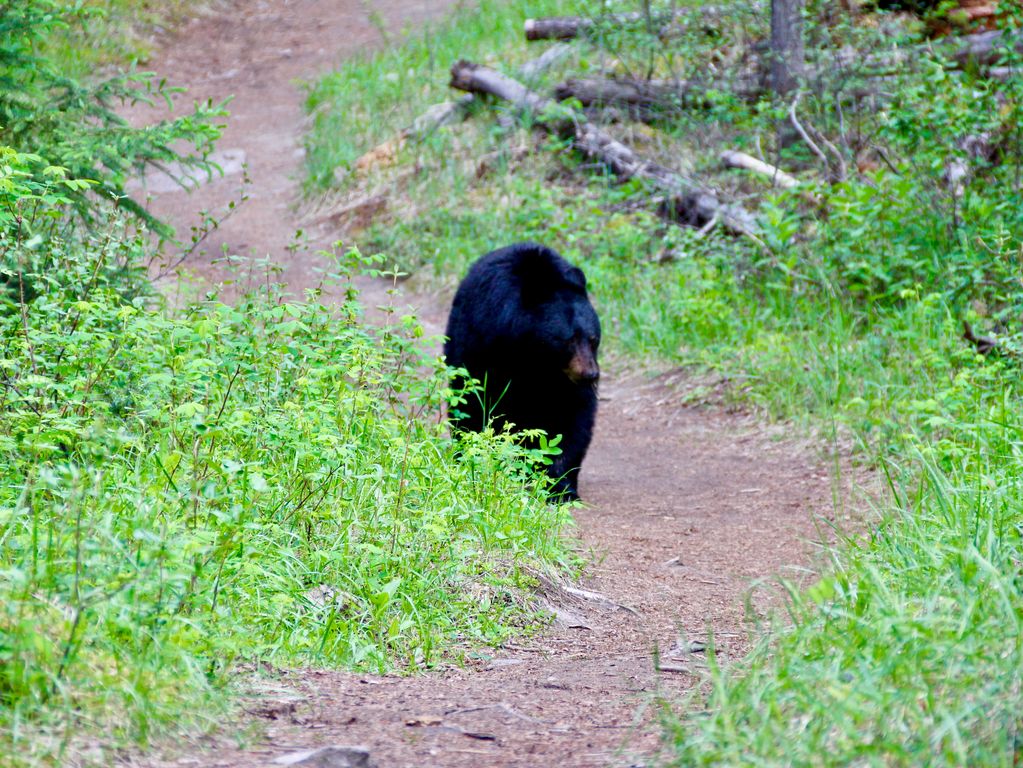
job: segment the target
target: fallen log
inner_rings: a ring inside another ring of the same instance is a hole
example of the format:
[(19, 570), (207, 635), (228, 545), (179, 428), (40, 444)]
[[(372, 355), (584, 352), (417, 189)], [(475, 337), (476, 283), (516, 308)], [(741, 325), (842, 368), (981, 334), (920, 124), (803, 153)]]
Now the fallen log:
[(954, 44), (949, 38), (944, 45), (936, 46), (939, 50), (943, 50), (961, 68), (972, 66), (984, 68), (996, 64), (1005, 47), (1023, 53), (1023, 33), (1003, 33), (1000, 29), (959, 37)]
[[(469, 93), (454, 101), (449, 101), (431, 106), (408, 127), (401, 132), (404, 138), (423, 135), (464, 115), (475, 101), (475, 94)], [(518, 71), (521, 76), (528, 81), (534, 79), (567, 57), (572, 51), (572, 46), (565, 44), (558, 44), (550, 47), (538, 57), (523, 64)]]
[(850, 47), (832, 51), (826, 61), (820, 61), (808, 69), (807, 75), (809, 79), (828, 75), (828, 71), (857, 69), (870, 76), (897, 73), (907, 66), (933, 53), (939, 53), (956, 68), (976, 67), (983, 70), (996, 65), (1002, 51), (1007, 47), (1018, 52), (1023, 52), (1023, 32), (1011, 33), (993, 30), (908, 46), (888, 51), (864, 56), (863, 52)]
[(526, 39), (530, 41), (552, 39), (559, 40), (571, 39), (579, 36), (587, 30), (593, 27), (594, 23), (592, 19), (577, 17), (550, 17), (537, 19), (526, 19), (524, 25)]
[(672, 200), (672, 208), (683, 223), (702, 226), (715, 219), (733, 233), (755, 237), (759, 228), (753, 215), (738, 205), (721, 203), (714, 192), (663, 166), (640, 158), (633, 150), (604, 132), (577, 113), (558, 115), (558, 108), (555, 102), (532, 91), (514, 79), (487, 67), (460, 60), (451, 68), (451, 86), (468, 92), (491, 94), (509, 102), (519, 109), (531, 114), (549, 116), (542, 126), (547, 130), (572, 138), (575, 147), (588, 157), (596, 159), (621, 179), (641, 179), (668, 193)]
[(707, 103), (706, 93), (713, 88), (717, 90), (728, 90), (743, 99), (750, 100), (762, 94), (764, 89), (759, 76), (740, 76), (730, 85), (713, 84), (691, 80), (687, 81), (643, 80), (627, 78), (571, 78), (556, 86), (555, 94), (558, 101), (575, 98), (584, 106), (617, 106), (626, 108), (633, 114), (637, 113), (648, 116), (651, 112), (672, 110), (679, 107), (701, 105)]

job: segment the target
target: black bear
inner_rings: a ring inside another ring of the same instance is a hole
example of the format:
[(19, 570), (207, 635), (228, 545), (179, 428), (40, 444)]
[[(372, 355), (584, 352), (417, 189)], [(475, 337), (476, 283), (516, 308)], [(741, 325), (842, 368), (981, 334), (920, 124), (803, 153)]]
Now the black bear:
[[(464, 369), (482, 384), (482, 391), (470, 394), (451, 419), (456, 430), (479, 431), (491, 422), (498, 431), (510, 422), (517, 429), (543, 429), (551, 439), (561, 434), (560, 452), (546, 471), (555, 482), (552, 495), (560, 501), (578, 500), (578, 472), (590, 443), (597, 409), (598, 351), (601, 333), (598, 317), (587, 296), (585, 275), (550, 248), (534, 243), (520, 243), (490, 252), (474, 263), (456, 292), (448, 322), (444, 351), (449, 365)], [(461, 387), (465, 382), (455, 379), (454, 386)]]

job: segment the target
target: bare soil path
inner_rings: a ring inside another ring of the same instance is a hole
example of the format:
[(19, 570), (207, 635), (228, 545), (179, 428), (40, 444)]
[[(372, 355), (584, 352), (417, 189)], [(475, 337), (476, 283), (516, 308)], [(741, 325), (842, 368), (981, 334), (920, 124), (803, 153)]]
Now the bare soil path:
[[(590, 506), (577, 514), (578, 534), (593, 556), (583, 587), (603, 594), (609, 601), (586, 599), (552, 587), (550, 599), (560, 618), (546, 634), (500, 648), (472, 665), (414, 678), (368, 676), (316, 669), (283, 672), (263, 694), (243, 703), (257, 735), (243, 747), (224, 734), (132, 761), (136, 765), (268, 766), (283, 755), (330, 744), (365, 744), (377, 766), (590, 766), (651, 764), (658, 751), (657, 693), (672, 701), (699, 679), (703, 658), (699, 643), (712, 631), (721, 656), (735, 660), (749, 648), (745, 598), (754, 582), (781, 574), (796, 577), (812, 561), (811, 542), (818, 538), (814, 516), (831, 516), (832, 503), (830, 474), (812, 449), (746, 415), (680, 404), (684, 378), (612, 375), (605, 378), (596, 435), (581, 479), (581, 493)], [(220, 4), (179, 31), (151, 63), (155, 70), (190, 89), (188, 98), (220, 98), (234, 93), (228, 130), (220, 146), (236, 159), (243, 153), (253, 181), (251, 197), (210, 239), (207, 250), (268, 255), (284, 267), (284, 279), (297, 291), (317, 283), (314, 257), (288, 247), (298, 222), (293, 210), (301, 176), (302, 97), (295, 80), (312, 78), (344, 58), (382, 41), (359, 0), (237, 0)], [(186, 230), (202, 208), (216, 212), (237, 196), (239, 176), (234, 173), (187, 194), (151, 184), (155, 211)], [(455, 4), (435, 1), (385, 0), (370, 4), (392, 29), (419, 25)], [(436, 325), (444, 316), (444, 306), (421, 307)], [(213, 278), (217, 270), (201, 260), (190, 267)], [(654, 652), (669, 671), (654, 673)], [(752, 604), (762, 611), (768, 598), (760, 596)]]

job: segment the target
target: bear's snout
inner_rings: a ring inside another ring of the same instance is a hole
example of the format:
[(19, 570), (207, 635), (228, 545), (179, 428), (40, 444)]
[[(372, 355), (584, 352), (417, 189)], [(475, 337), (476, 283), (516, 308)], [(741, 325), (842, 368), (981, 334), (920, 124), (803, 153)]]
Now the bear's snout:
[(592, 349), (587, 345), (581, 345), (576, 350), (565, 371), (569, 379), (575, 384), (591, 384), (598, 382), (600, 374), (598, 364)]

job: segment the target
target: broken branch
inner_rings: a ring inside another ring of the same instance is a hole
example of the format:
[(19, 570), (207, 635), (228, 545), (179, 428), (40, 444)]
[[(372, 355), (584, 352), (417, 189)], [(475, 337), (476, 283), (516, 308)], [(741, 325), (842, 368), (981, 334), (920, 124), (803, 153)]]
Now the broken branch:
[[(378, 164), (381, 158), (391, 157), (402, 148), (408, 139), (424, 137), (435, 130), (465, 116), (475, 100), (475, 94), (468, 93), (454, 101), (446, 101), (432, 105), (409, 125), (394, 136), (361, 156), (355, 163), (356, 169), (367, 170)], [(558, 44), (550, 47), (538, 57), (523, 64), (519, 69), (519, 73), (527, 80), (532, 80), (569, 55), (573, 48), (567, 44)]]
[(720, 158), (726, 167), (748, 170), (757, 174), (769, 177), (774, 185), (784, 188), (792, 188), (800, 183), (798, 179), (780, 169), (743, 152), (732, 150), (726, 150), (721, 153)]

